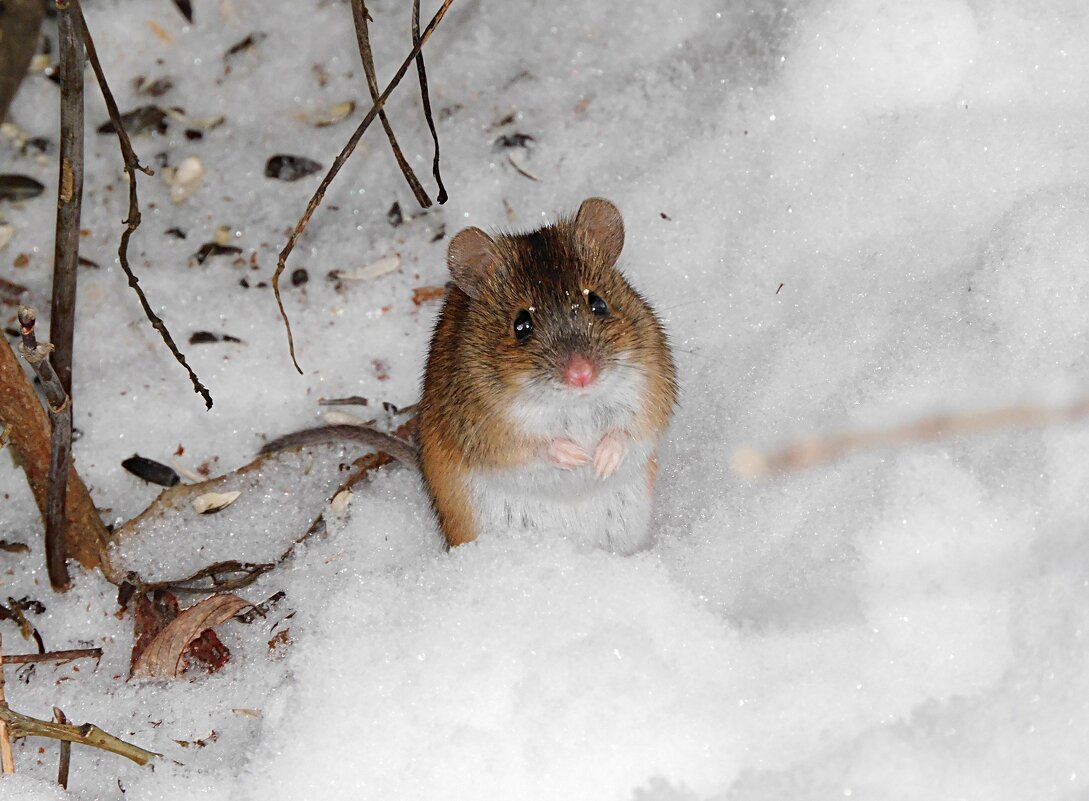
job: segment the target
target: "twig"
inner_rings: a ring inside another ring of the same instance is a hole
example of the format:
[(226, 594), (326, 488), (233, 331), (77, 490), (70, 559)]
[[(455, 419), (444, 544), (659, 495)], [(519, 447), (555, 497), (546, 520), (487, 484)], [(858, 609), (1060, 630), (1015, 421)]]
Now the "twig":
[[(14, 764), (10, 743), (11, 739), (30, 736), (39, 736), (91, 746), (123, 756), (141, 765), (160, 755), (124, 741), (88, 723), (81, 726), (45, 721), (21, 714), (10, 708), (4, 694), (3, 670), (0, 669), (0, 756), (2, 760), (4, 773), (14, 773)], [(2, 645), (2, 635), (0, 635), (0, 668), (3, 664)]]
[[(72, 362), (81, 208), (84, 178), (84, 54), (80, 33), (80, 22), (68, 0), (56, 0), (61, 85), (60, 104), (60, 135), (58, 192), (49, 338), (54, 348), (51, 360), (65, 392), (71, 397)], [(66, 434), (70, 440), (70, 428)]]
[(207, 409), (212, 409), (213, 397), (200, 381), (178, 348), (164, 323), (152, 310), (143, 291), (139, 285), (139, 280), (130, 267), (128, 259), (128, 246), (131, 236), (141, 223), (135, 172), (139, 170), (147, 175), (154, 175), (153, 170), (140, 164), (122, 123), (119, 111), (99, 61), (92, 37), (84, 19), (78, 0), (69, 0), (82, 27), (87, 56), (105, 101), (110, 119), (117, 134), (125, 170), (129, 183), (129, 202), (128, 217), (122, 222), (126, 227), (121, 236), (118, 252), (119, 262), (127, 277), (129, 286), (135, 291), (146, 317), (159, 334), (174, 357), (186, 370), (195, 391), (203, 397)]
[(80, 658), (89, 658), (100, 659), (103, 651), (99, 648), (86, 648), (55, 651), (37, 654), (17, 654), (4, 657), (4, 664), (32, 664), (36, 663), (69, 661)]
[[(303, 533), (298, 536), (274, 561), (265, 563), (248, 563), (233, 561), (220, 562), (207, 566), (184, 578), (155, 582), (144, 582), (136, 573), (129, 573), (123, 581), (140, 593), (164, 590), (179, 593), (208, 593), (239, 590), (250, 585), (262, 575), (274, 569), (289, 559), (300, 545), (325, 528), (324, 513), (319, 513)], [(397, 460), (383, 452), (372, 452), (354, 461), (355, 469), (329, 497), (330, 501), (340, 493), (369, 478), (372, 472)], [(264, 454), (243, 469), (249, 469), (262, 463), (270, 457)]]
[[(377, 101), (379, 94), (368, 27), (369, 14), (362, 0), (351, 0), (351, 6), (361, 60), (372, 101)], [(431, 206), (432, 202), (400, 149), (384, 108), (377, 114), (385, 131), (395, 158), (400, 169), (420, 206), (426, 208)]]
[(822, 438), (816, 437), (799, 441), (768, 455), (748, 446), (738, 449), (731, 459), (734, 470), (741, 475), (751, 478), (762, 478), (772, 474), (802, 470), (828, 463), (860, 450), (886, 446), (896, 446), (999, 431), (1004, 429), (1037, 427), (1059, 423), (1067, 423), (1089, 417), (1089, 398), (1066, 406), (1054, 407), (1008, 407), (982, 412), (939, 416), (888, 429), (850, 433)]
[(22, 339), (20, 353), (39, 377), (48, 403), (52, 425), (45, 540), (46, 562), (51, 584), (55, 590), (66, 590), (71, 582), (66, 565), (68, 519), (66, 514), (67, 482), (72, 465), (71, 452), (71, 407), (69, 399), (48, 357), (53, 346), (37, 344), (35, 332), (36, 312), (26, 307), (20, 307), (18, 314)]
[[(440, 205), (445, 203), (448, 197), (440, 175), (439, 162), (439, 142), (432, 114), (424, 59), (421, 51), (417, 56), (416, 62), (421, 91), (422, 104), (426, 120), (433, 139), (435, 150), (433, 161), (433, 174), (436, 180), (438, 187), (437, 201)], [(412, 35), (414, 46), (419, 40), (419, 0), (414, 0), (412, 14)]]
[(272, 284), (280, 313), (285, 325), (291, 359), (298, 373), (303, 373), (296, 358), (292, 332), (279, 289), (279, 279), (286, 266), (286, 261), (314, 212), (323, 199), (328, 187), (356, 148), (359, 140), (382, 108), (389, 95), (402, 79), (410, 64), (417, 57), (435, 29), (445, 15), (453, 0), (445, 0), (435, 14), (407, 57), (385, 89), (372, 106), (335, 159), (309, 202), (303, 215), (297, 224), (280, 254), (272, 280)]
[[(58, 769), (58, 776), (57, 781), (66, 791), (68, 787), (71, 752), (71, 744), (67, 741), (61, 741)], [(62, 710), (54, 705), (53, 710), (55, 722), (63, 725), (68, 723), (68, 719)]]

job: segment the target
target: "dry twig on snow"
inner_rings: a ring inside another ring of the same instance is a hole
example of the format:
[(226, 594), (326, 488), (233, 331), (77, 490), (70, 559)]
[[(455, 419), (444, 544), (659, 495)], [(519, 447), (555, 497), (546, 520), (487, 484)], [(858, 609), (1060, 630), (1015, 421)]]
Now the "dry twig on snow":
[(20, 353), (39, 377), (48, 403), (52, 426), (48, 481), (45, 546), (47, 568), (51, 584), (55, 590), (66, 590), (70, 583), (66, 562), (68, 525), (67, 504), (67, 485), (72, 465), (71, 442), (71, 403), (49, 358), (52, 345), (38, 345), (35, 333), (36, 314), (32, 309), (21, 307), (18, 313), (21, 334)]
[(368, 111), (336, 158), (312, 197), (279, 256), (272, 280), (272, 284), (279, 310), (285, 326), (291, 359), (296, 370), (302, 375), (295, 353), (293, 336), (279, 288), (279, 280), (286, 267), (286, 261), (313, 214), (322, 201), (329, 186), (354, 151), (361, 137), (381, 110), (392, 91), (399, 84), (408, 68), (419, 55), (432, 33), (445, 15), (453, 0), (445, 0), (435, 14), (390, 82)]
[(208, 409), (212, 408), (213, 400), (209, 391), (200, 381), (178, 348), (165, 324), (153, 311), (128, 262), (128, 246), (130, 238), (141, 222), (137, 193), (136, 170), (150, 176), (155, 172), (140, 163), (124, 128), (118, 108), (108, 84), (78, 0), (69, 0), (82, 28), (87, 58), (91, 66), (106, 104), (109, 116), (119, 140), (119, 144), (129, 185), (129, 201), (128, 216), (123, 222), (126, 227), (121, 236), (118, 252), (119, 262), (127, 277), (129, 285), (136, 294), (146, 317), (157, 331), (174, 357), (187, 372), (195, 392), (202, 396)]

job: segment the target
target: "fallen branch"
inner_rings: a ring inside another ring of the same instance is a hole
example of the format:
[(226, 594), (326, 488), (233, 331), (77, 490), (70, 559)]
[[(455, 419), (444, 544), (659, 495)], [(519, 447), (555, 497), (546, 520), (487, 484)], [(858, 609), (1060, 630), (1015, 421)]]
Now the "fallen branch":
[[(182, 578), (151, 582), (143, 580), (137, 573), (129, 572), (121, 582), (113, 582), (122, 588), (124, 598), (130, 598), (136, 593), (144, 593), (162, 590), (178, 593), (214, 593), (237, 590), (247, 587), (261, 576), (287, 561), (301, 544), (325, 529), (324, 510), (316, 515), (307, 528), (273, 561), (260, 563), (232, 561), (217, 562)], [(154, 519), (170, 508), (183, 505), (189, 497), (217, 489), (231, 478), (262, 470), (270, 459), (277, 458), (275, 454), (263, 453), (248, 464), (226, 475), (194, 485), (177, 485), (166, 490), (140, 515), (124, 524), (116, 533), (116, 540), (123, 541), (146, 520)], [(398, 460), (384, 452), (371, 452), (354, 461), (352, 471), (327, 498), (328, 502), (360, 483), (369, 479), (374, 472)], [(414, 420), (410, 420), (397, 429), (396, 436), (402, 438), (410, 436)]]
[(71, 407), (70, 400), (49, 358), (52, 345), (38, 345), (35, 333), (36, 312), (26, 307), (20, 307), (18, 314), (21, 336), (20, 353), (38, 376), (47, 399), (52, 427), (49, 463), (45, 542), (46, 563), (51, 585), (56, 590), (65, 590), (71, 585), (66, 563), (67, 558), (68, 518), (66, 509), (68, 480), (72, 465), (71, 442)]
[(129, 186), (129, 202), (128, 215), (123, 223), (126, 227), (122, 233), (118, 251), (119, 262), (127, 277), (129, 286), (134, 290), (146, 317), (159, 334), (174, 357), (187, 372), (195, 392), (202, 396), (208, 409), (212, 408), (213, 400), (208, 390), (200, 381), (178, 348), (165, 324), (153, 311), (128, 262), (128, 246), (130, 238), (141, 222), (137, 193), (136, 170), (152, 176), (154, 171), (140, 163), (122, 123), (120, 113), (108, 84), (78, 0), (69, 0), (78, 18), (83, 34), (87, 58), (92, 68), (106, 104), (109, 116), (117, 135)]
[(299, 375), (303, 372), (296, 358), (292, 333), (279, 288), (279, 280), (286, 267), (286, 261), (317, 207), (322, 201), (329, 186), (353, 152), (363, 134), (383, 107), (390, 94), (402, 79), (408, 68), (417, 57), (435, 29), (445, 15), (453, 0), (445, 0), (435, 14), (390, 82), (372, 106), (335, 159), (332, 165), (311, 198), (303, 215), (297, 223), (279, 257), (272, 281), (275, 296), (286, 331), (291, 359)]
[[(369, 35), (368, 21), (370, 17), (363, 0), (351, 0), (351, 6), (361, 59), (372, 102), (377, 102), (379, 93)], [(432, 202), (405, 158), (398, 144), (384, 108), (377, 113), (383, 127), (398, 165), (417, 201), (422, 208), (430, 207)]]
[(41, 720), (16, 712), (9, 707), (4, 691), (2, 639), (0, 635), (0, 760), (3, 766), (3, 772), (9, 774), (15, 772), (10, 740), (30, 736), (40, 736), (90, 746), (123, 756), (142, 766), (158, 755), (122, 740), (89, 723), (78, 726)]
[(69, 661), (81, 658), (89, 658), (100, 659), (103, 653), (100, 648), (85, 648), (56, 651), (36, 654), (20, 654), (5, 656), (3, 660), (4, 664), (28, 664)]
[(837, 460), (857, 451), (879, 447), (898, 446), (987, 433), (1016, 428), (1029, 428), (1076, 421), (1089, 417), (1089, 398), (1066, 406), (1052, 407), (1025, 406), (1000, 408), (989, 411), (939, 416), (888, 429), (848, 433), (836, 436), (804, 439), (772, 453), (763, 453), (751, 447), (738, 448), (731, 460), (734, 471), (747, 478), (763, 478), (774, 474), (808, 469)]
[[(66, 791), (68, 787), (71, 753), (71, 743), (67, 741), (62, 741), (60, 748), (57, 783)], [(64, 712), (59, 708), (54, 705), (53, 710), (55, 722), (63, 725), (69, 722)]]

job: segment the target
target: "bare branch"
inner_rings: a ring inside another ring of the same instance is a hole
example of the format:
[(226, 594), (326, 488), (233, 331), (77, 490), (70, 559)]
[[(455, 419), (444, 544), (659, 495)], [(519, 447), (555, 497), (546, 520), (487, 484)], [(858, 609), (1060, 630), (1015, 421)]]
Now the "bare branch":
[[(369, 14), (362, 0), (350, 0), (362, 64), (372, 101), (378, 101), (379, 94), (368, 28)], [(420, 206), (426, 208), (431, 206), (432, 202), (405, 158), (398, 144), (383, 107), (378, 113), (379, 119), (385, 131), (395, 158), (400, 169)]]
[[(448, 197), (440, 175), (439, 162), (439, 142), (435, 125), (432, 114), (424, 59), (421, 51), (417, 56), (416, 60), (424, 114), (434, 143), (433, 174), (436, 180), (438, 187), (437, 201), (440, 205), (445, 203)], [(413, 0), (412, 19), (412, 35), (414, 46), (419, 40), (419, 0)]]
[(36, 312), (26, 307), (20, 307), (18, 314), (22, 339), (20, 353), (39, 377), (49, 405), (49, 414), (52, 424), (46, 519), (45, 547), (47, 568), (51, 584), (55, 590), (66, 590), (70, 584), (66, 563), (68, 518), (66, 513), (67, 483), (72, 464), (71, 447), (71, 403), (48, 357), (53, 346), (38, 344), (35, 335)]
[(417, 57), (435, 29), (445, 15), (453, 0), (445, 0), (432, 19), (390, 82), (360, 123), (338, 155), (309, 202), (305, 211), (280, 254), (272, 283), (279, 310), (285, 325), (291, 359), (297, 371), (303, 374), (296, 358), (292, 332), (279, 289), (279, 279), (286, 266), (286, 261), (314, 212), (323, 199), (329, 186), (353, 152), (362, 136), (384, 105), (390, 94), (402, 79), (410, 64)]
[(212, 408), (213, 400), (209, 391), (200, 381), (178, 348), (165, 324), (153, 311), (128, 262), (128, 246), (131, 236), (141, 223), (135, 172), (138, 170), (150, 176), (154, 171), (139, 162), (123, 125), (119, 111), (99, 61), (92, 37), (84, 19), (78, 0), (69, 0), (79, 19), (83, 32), (87, 58), (92, 67), (107, 107), (108, 113), (118, 137), (126, 174), (129, 182), (129, 203), (128, 216), (123, 222), (126, 227), (122, 234), (118, 251), (119, 262), (127, 277), (129, 286), (135, 291), (145, 315), (159, 334), (174, 357), (187, 372), (195, 392), (202, 396), (208, 409)]

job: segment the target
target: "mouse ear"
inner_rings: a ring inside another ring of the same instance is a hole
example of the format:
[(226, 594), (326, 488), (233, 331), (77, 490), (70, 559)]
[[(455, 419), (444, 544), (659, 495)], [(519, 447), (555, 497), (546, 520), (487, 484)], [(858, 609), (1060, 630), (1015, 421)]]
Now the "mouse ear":
[(612, 266), (617, 260), (624, 244), (624, 229), (622, 217), (616, 206), (609, 201), (602, 198), (589, 198), (582, 203), (575, 220), (575, 226), (577, 231), (600, 250), (607, 260), (608, 266)]
[(475, 227), (470, 227), (459, 232), (450, 242), (447, 253), (447, 264), (454, 282), (461, 290), (474, 299), (479, 299), (484, 282), (493, 272), (495, 260), (495, 243), (485, 232)]

